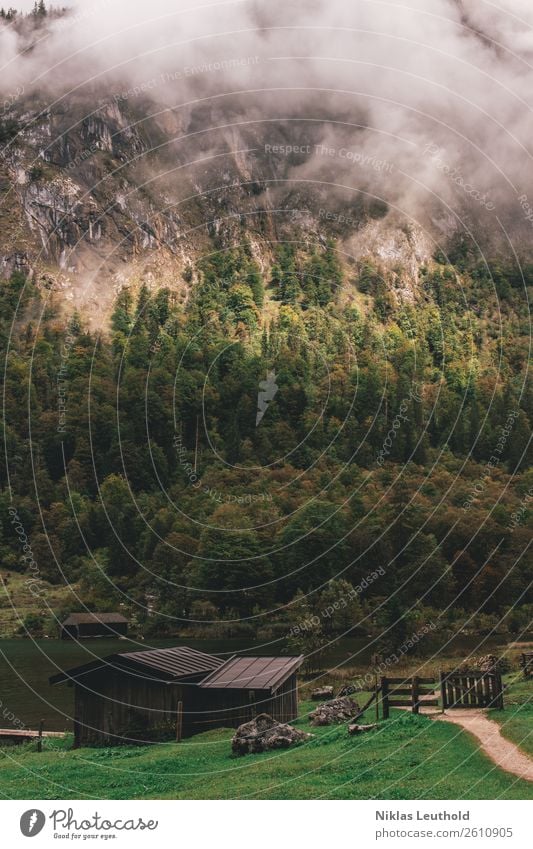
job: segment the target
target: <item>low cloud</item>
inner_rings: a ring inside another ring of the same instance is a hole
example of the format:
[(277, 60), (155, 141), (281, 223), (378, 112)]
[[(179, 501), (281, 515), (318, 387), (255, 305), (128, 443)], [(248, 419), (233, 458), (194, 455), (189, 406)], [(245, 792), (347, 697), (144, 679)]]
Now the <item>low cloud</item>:
[[(533, 195), (530, 142), (531, 62), (533, 55), (533, 7), (525, 0), (500, 0), (499, 5), (471, 0), (413, 0), (409, 7), (400, 2), (358, 2), (354, 7), (341, 0), (287, 3), (221, 2), (198, 6), (184, 0), (154, 0), (150, 4), (120, 0), (79, 1), (66, 18), (50, 20), (46, 28), (27, 37), (11, 26), (0, 27), (1, 83), (5, 97), (18, 85), (57, 105), (72, 98), (95, 97), (95, 92), (121, 92), (145, 86), (142, 94), (159, 110), (169, 108), (186, 130), (200, 109), (202, 126), (230, 123), (245, 135), (251, 125), (264, 144), (273, 143), (272, 126), (281, 127), (288, 144), (309, 145), (311, 152), (287, 164), (290, 179), (340, 185), (339, 193), (364, 192), (419, 218), (436, 207), (473, 221), (500, 220), (507, 226), (518, 218), (518, 196)], [(351, 152), (351, 156), (316, 156), (316, 144)], [(371, 161), (389, 163), (387, 169), (361, 166)], [(439, 159), (426, 153), (437, 150)]]

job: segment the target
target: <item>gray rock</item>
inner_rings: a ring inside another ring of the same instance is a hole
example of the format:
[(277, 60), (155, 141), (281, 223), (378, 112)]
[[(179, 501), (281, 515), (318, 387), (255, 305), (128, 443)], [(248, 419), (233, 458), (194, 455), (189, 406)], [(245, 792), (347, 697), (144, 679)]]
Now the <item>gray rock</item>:
[(279, 723), (267, 714), (260, 714), (254, 719), (238, 727), (232, 740), (232, 750), (234, 754), (241, 755), (263, 752), (276, 749), (285, 748), (305, 741), (314, 735), (296, 729), (290, 725)]
[(483, 656), (473, 656), (460, 663), (456, 668), (455, 672), (459, 673), (463, 671), (468, 671), (477, 670), (483, 672), (494, 672), (505, 673), (510, 671), (511, 665), (509, 659), (505, 657), (498, 657), (492, 654), (488, 654)]
[(321, 704), (310, 714), (311, 725), (320, 726), (346, 722), (360, 714), (360, 707), (354, 700), (348, 697), (340, 697)]
[(359, 724), (350, 724), (348, 727), (348, 733), (351, 735), (356, 735), (376, 729), (378, 726), (376, 722), (372, 724), (367, 724), (363, 725)]
[(333, 697), (333, 686), (325, 686), (320, 688), (314, 689), (311, 693), (311, 699), (314, 701), (319, 701)]

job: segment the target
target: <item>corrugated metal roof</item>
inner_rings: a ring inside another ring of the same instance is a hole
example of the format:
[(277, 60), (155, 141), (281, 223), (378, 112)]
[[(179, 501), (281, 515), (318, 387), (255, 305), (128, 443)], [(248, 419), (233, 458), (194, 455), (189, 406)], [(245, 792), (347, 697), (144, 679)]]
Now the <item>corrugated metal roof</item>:
[(211, 672), (221, 666), (223, 662), (220, 658), (186, 647), (177, 647), (148, 650), (110, 655), (100, 660), (94, 661), (58, 674), (50, 678), (50, 683), (54, 684), (80, 678), (89, 673), (106, 667), (146, 675), (158, 680), (170, 681)]
[(158, 672), (162, 672), (173, 677), (181, 677), (185, 675), (211, 672), (219, 667), (223, 662), (220, 658), (186, 647), (178, 647), (174, 648), (158, 649), (136, 652), (125, 653), (118, 656), (121, 660), (131, 664), (143, 666)]
[(127, 623), (128, 620), (120, 613), (74, 613), (69, 615), (67, 619), (62, 624), (62, 626), (86, 624), (102, 624)]
[(202, 688), (275, 690), (292, 674), (300, 667), (303, 661), (303, 656), (293, 657), (242, 657), (234, 656), (202, 681), (199, 686)]

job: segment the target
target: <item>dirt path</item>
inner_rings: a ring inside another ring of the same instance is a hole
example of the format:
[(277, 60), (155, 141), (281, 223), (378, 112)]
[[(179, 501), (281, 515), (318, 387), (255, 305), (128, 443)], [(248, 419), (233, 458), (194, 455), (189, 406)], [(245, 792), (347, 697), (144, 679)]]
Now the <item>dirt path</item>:
[(514, 744), (501, 735), (500, 726), (494, 721), (489, 719), (483, 711), (474, 708), (468, 709), (455, 708), (444, 713), (432, 713), (432, 718), (450, 722), (459, 725), (478, 739), (482, 749), (494, 763), (502, 769), (528, 781), (533, 781), (533, 761)]

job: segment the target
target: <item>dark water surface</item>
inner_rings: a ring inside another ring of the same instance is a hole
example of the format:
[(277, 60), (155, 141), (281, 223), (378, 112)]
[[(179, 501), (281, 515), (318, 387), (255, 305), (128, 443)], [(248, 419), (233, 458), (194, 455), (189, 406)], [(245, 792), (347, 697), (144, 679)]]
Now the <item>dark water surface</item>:
[[(39, 640), (21, 639), (0, 640), (0, 727), (7, 728), (21, 724), (36, 729), (40, 720), (45, 719), (45, 729), (61, 731), (72, 729), (73, 689), (66, 684), (51, 686), (48, 682), (49, 677), (67, 669), (113, 653), (184, 644), (212, 654), (219, 654), (223, 657), (248, 650), (261, 655), (282, 653), (283, 647), (278, 640), (273, 647), (266, 644), (258, 645), (249, 640), (201, 640), (172, 638), (139, 642), (134, 639), (94, 639), (77, 642), (68, 640), (44, 639)], [(323, 669), (345, 664), (363, 669), (368, 666), (375, 647), (369, 639), (361, 637), (337, 640), (327, 649), (321, 662)], [(455, 640), (445, 653), (486, 653), (496, 646), (497, 640), (486, 641), (479, 647), (480, 638), (472, 636)]]

